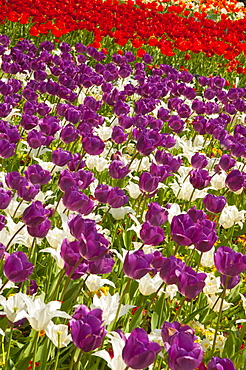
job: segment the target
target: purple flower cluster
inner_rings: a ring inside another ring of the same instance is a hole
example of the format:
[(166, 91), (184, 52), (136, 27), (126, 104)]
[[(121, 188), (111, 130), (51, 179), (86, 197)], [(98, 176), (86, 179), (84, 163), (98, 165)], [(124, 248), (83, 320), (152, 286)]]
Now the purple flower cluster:
[(168, 353), (168, 365), (171, 370), (180, 370), (185, 368), (187, 370), (192, 370), (198, 368), (202, 360), (203, 356), (203, 350), (201, 345), (195, 342), (197, 338), (194, 334), (194, 330), (187, 325), (183, 325), (176, 321), (172, 323), (168, 322), (164, 322), (161, 333), (166, 349)]
[(71, 242), (66, 239), (63, 240), (61, 247), (61, 256), (65, 262), (65, 266), (64, 266), (66, 274), (72, 279), (78, 279), (87, 272), (94, 274), (103, 274), (111, 272), (115, 262), (111, 256), (109, 249), (109, 242), (102, 234), (97, 231), (95, 221), (88, 219), (83, 219), (79, 214), (69, 222), (70, 231), (75, 240)]
[(207, 275), (204, 273), (198, 273), (179, 259), (173, 256), (168, 257), (164, 257), (162, 263), (160, 271), (160, 276), (166, 284), (176, 284), (181, 294), (188, 299), (192, 299), (196, 298), (203, 289), (205, 285), (205, 279)]
[(104, 338), (107, 332), (106, 331), (102, 321), (102, 309), (94, 309), (90, 311), (88, 307), (84, 305), (80, 305), (75, 311), (73, 317), (70, 321), (71, 335), (75, 346), (81, 349), (85, 352), (89, 352), (101, 346), (103, 338)]
[(180, 245), (187, 246), (194, 244), (194, 246), (198, 251), (202, 252), (206, 252), (211, 249), (218, 238), (215, 227), (216, 225), (215, 223), (207, 219), (205, 212), (204, 212), (193, 207), (186, 214), (182, 214), (173, 217), (171, 224), (171, 235), (173, 240)]
[(221, 275), (221, 284), (228, 289), (231, 289), (237, 285), (240, 281), (240, 273), (244, 272), (246, 268), (246, 256), (241, 253), (238, 253), (229, 247), (222, 246), (217, 249), (214, 255), (214, 260), (215, 266), (218, 271)]
[(44, 238), (47, 234), (49, 230), (51, 227), (51, 223), (48, 217), (52, 216), (53, 212), (53, 210), (51, 210), (44, 208), (42, 203), (40, 201), (36, 201), (31, 204), (31, 205), (27, 207), (23, 213), (22, 217), (22, 221), (26, 224), (28, 232), (31, 236), (40, 238)]

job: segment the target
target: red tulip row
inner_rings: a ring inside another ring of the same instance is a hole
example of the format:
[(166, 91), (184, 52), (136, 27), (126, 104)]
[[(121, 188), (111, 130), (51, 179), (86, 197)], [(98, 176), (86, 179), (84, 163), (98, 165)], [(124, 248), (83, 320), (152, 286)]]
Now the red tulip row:
[(57, 38), (70, 32), (85, 29), (94, 33), (95, 37), (94, 46), (99, 47), (103, 37), (108, 36), (113, 37), (118, 44), (122, 46), (130, 40), (135, 48), (149, 45), (158, 47), (164, 55), (171, 56), (175, 54), (175, 49), (197, 53), (202, 52), (209, 56), (216, 55), (224, 55), (226, 59), (232, 60), (243, 52), (246, 56), (246, 19), (232, 20), (222, 13), (220, 21), (216, 22), (208, 18), (206, 12), (191, 12), (185, 4), (177, 6), (171, 5), (164, 1), (160, 3), (155, 2), (145, 3), (141, 0), (122, 2), (114, 0), (89, 0), (32, 0), (25, 0), (21, 1), (15, 0), (0, 0), (1, 9), (0, 20), (3, 24), (6, 20), (23, 24), (33, 23), (30, 32), (31, 36), (39, 36), (50, 32)]

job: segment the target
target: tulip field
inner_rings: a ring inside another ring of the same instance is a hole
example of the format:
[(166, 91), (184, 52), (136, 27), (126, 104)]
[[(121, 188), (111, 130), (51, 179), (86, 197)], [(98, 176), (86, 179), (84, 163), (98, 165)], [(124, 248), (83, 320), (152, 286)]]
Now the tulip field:
[(0, 369), (9, 370), (246, 370), (246, 50), (246, 2), (218, 0), (34, 0), (0, 0)]

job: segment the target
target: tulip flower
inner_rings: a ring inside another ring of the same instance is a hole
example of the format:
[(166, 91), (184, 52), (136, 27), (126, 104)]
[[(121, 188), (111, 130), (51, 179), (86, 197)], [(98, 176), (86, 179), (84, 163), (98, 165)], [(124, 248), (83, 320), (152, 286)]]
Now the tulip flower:
[(102, 326), (102, 309), (94, 309), (90, 311), (85, 305), (80, 305), (76, 310), (70, 323), (72, 340), (76, 346), (81, 349), (85, 352), (89, 352), (101, 346), (102, 341), (105, 335), (106, 335), (106, 331), (104, 326)]
[(51, 301), (46, 304), (44, 302), (41, 298), (37, 298), (25, 296), (27, 297), (24, 297), (27, 307), (26, 311), (27, 313), (25, 317), (27, 318), (29, 322), (33, 329), (37, 331), (46, 330), (46, 329), (50, 323), (52, 318), (58, 317), (69, 319), (72, 317), (65, 312), (60, 310), (61, 302), (55, 301)]
[(216, 369), (225, 370), (236, 370), (236, 369), (232, 361), (228, 358), (221, 358), (223, 359), (216, 357), (212, 357), (208, 364), (208, 370), (218, 370)]
[(18, 283), (22, 282), (28, 279), (29, 277), (32, 273), (34, 269), (34, 265), (33, 264), (29, 262), (28, 258), (24, 252), (19, 251), (11, 254), (6, 258), (4, 265), (4, 273), (7, 278), (13, 282)]
[(240, 253), (235, 252), (234, 250), (230, 248), (225, 246), (220, 246), (217, 250), (214, 255), (214, 260), (215, 266), (219, 273), (223, 275), (229, 276), (233, 277), (238, 275), (243, 272), (246, 268), (246, 255), (244, 255)]
[(156, 356), (161, 350), (161, 346), (157, 343), (148, 341), (148, 335), (144, 329), (140, 328), (135, 328), (127, 340), (122, 352), (122, 356), (127, 366), (131, 367), (133, 369), (142, 369), (147, 367), (151, 365), (155, 360)]

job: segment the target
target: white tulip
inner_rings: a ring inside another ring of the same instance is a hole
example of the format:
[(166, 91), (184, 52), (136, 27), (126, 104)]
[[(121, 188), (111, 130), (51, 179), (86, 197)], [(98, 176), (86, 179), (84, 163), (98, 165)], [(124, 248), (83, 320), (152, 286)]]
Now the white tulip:
[(82, 276), (83, 279), (87, 279), (85, 283), (88, 289), (92, 292), (94, 292), (98, 290), (104, 285), (109, 285), (115, 288), (115, 284), (111, 281), (107, 279), (102, 279), (100, 276), (91, 274), (90, 276), (86, 275)]
[[(110, 294), (101, 296), (100, 298), (96, 295), (94, 295), (93, 299), (93, 303), (90, 307), (92, 308), (90, 309), (98, 308), (102, 309), (103, 313), (102, 316), (103, 322), (104, 320), (104, 325), (107, 325), (113, 322), (116, 316), (116, 315), (120, 301), (119, 293), (117, 293), (112, 296)], [(121, 305), (121, 306), (118, 317), (119, 318), (127, 313), (129, 309), (134, 307), (136, 306), (130, 305)]]
[(111, 208), (109, 212), (113, 217), (114, 219), (118, 220), (123, 219), (125, 215), (131, 213), (135, 214), (135, 212), (131, 207), (125, 206), (127, 207)]
[(160, 277), (158, 272), (153, 278), (148, 274), (147, 274), (140, 279), (138, 280), (139, 284), (139, 290), (141, 294), (147, 296), (156, 292), (160, 287), (163, 283), (163, 281)]
[(55, 317), (60, 317), (68, 319), (72, 317), (65, 312), (59, 310), (61, 306), (61, 302), (55, 301), (51, 301), (47, 304), (40, 298), (35, 299), (25, 296), (25, 300), (27, 307), (27, 312), (26, 317), (34, 330), (38, 331), (45, 330), (50, 323), (51, 319)]
[(6, 315), (9, 320), (13, 323), (22, 319), (26, 317), (27, 313), (26, 314), (26, 309), (27, 307), (25, 299), (29, 297), (26, 295), (20, 292), (7, 299), (4, 296), (0, 295), (0, 304), (3, 308), (3, 311), (0, 312), (0, 315)]
[[(207, 300), (209, 307), (215, 311), (215, 312), (219, 312), (221, 304), (221, 298), (217, 298), (219, 297), (215, 295), (208, 296), (210, 295), (207, 295)], [(230, 308), (231, 305), (234, 305), (231, 303), (229, 303), (224, 300), (223, 302), (222, 311), (224, 311)], [(216, 302), (217, 302), (216, 305), (215, 302)], [(214, 307), (214, 303), (215, 305)]]
[(55, 325), (51, 320), (48, 326), (47, 326), (45, 330), (46, 334), (56, 347), (61, 348), (66, 347), (72, 340), (71, 336), (72, 335), (68, 334), (68, 326), (63, 324)]
[(225, 229), (232, 227), (234, 224), (238, 224), (241, 228), (243, 227), (243, 223), (245, 220), (245, 215), (246, 211), (242, 210), (243, 211), (238, 211), (237, 207), (235, 205), (231, 206), (230, 206), (226, 204), (221, 213), (218, 223)]
[(214, 255), (215, 249), (213, 246), (210, 251), (202, 253), (201, 261), (201, 265), (204, 267), (210, 267), (214, 266)]
[(142, 194), (138, 184), (136, 184), (131, 181), (129, 181), (129, 182), (125, 189), (127, 190), (131, 198), (136, 199), (138, 198), (140, 194)]
[[(106, 337), (110, 338), (110, 343), (112, 344), (113, 354), (114, 354), (113, 358), (111, 358), (109, 353), (105, 350), (101, 350), (93, 353), (93, 355), (103, 358), (107, 363), (107, 365), (110, 369), (115, 370), (123, 370), (127, 367), (122, 357), (122, 351), (125, 345), (125, 343), (124, 339), (122, 339), (118, 333), (114, 331), (106, 335), (108, 336)], [(130, 367), (129, 370), (131, 369)]]
[(221, 292), (220, 285), (220, 277), (215, 277), (213, 273), (207, 273), (207, 278), (206, 276), (205, 283), (206, 285), (204, 286), (203, 291), (206, 294), (213, 294)]

